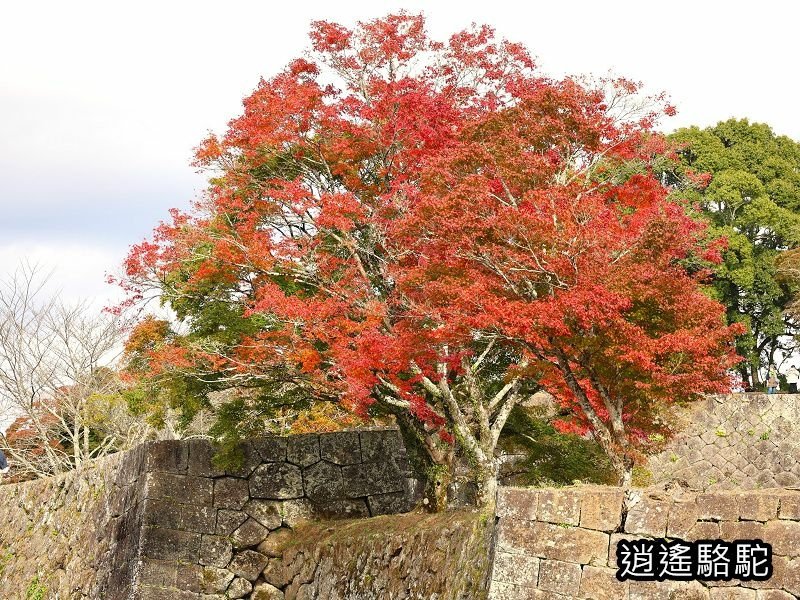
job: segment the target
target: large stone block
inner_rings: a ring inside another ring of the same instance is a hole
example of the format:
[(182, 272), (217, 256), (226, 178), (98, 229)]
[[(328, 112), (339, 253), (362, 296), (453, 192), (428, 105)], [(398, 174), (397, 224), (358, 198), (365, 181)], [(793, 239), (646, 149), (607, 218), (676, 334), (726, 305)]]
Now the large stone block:
[(536, 519), (538, 503), (538, 494), (537, 490), (508, 487), (500, 487), (498, 491), (497, 510), (497, 516), (501, 518), (519, 519), (532, 521)]
[(279, 589), (266, 582), (262, 582), (255, 585), (249, 600), (284, 600), (284, 593)]
[(319, 438), (318, 434), (295, 435), (288, 438), (287, 455), (287, 461), (295, 465), (302, 467), (307, 467), (316, 463), (321, 459), (320, 451)]
[(157, 587), (174, 587), (177, 576), (178, 563), (171, 561), (147, 559), (146, 558), (141, 560), (139, 579), (139, 584)]
[(226, 567), (232, 558), (233, 550), (232, 544), (230, 540), (227, 536), (211, 535), (202, 535), (199, 551), (199, 564), (204, 565), (222, 568)]
[(642, 495), (637, 503), (629, 507), (624, 529), (626, 533), (646, 535), (657, 537), (664, 537), (666, 533), (670, 504), (668, 501), (650, 497), (646, 495)]
[(211, 441), (203, 439), (193, 439), (185, 442), (188, 448), (188, 467), (187, 471), (189, 475), (204, 477), (216, 477), (222, 475), (223, 471), (212, 464), (215, 453), (215, 449)]
[(413, 510), (413, 502), (409, 494), (405, 491), (391, 493), (371, 495), (367, 498), (370, 514), (373, 516), (404, 513)]
[(399, 430), (379, 430), (375, 431), (364, 431), (360, 432), (360, 440), (361, 454), (363, 462), (370, 462), (383, 461), (389, 459), (405, 459), (406, 451)]
[(171, 500), (148, 499), (144, 501), (143, 524), (147, 526), (151, 526), (174, 529), (181, 529), (181, 511), (182, 505)]
[(304, 469), (303, 474), (303, 484), (306, 496), (315, 502), (344, 497), (344, 492), (342, 470), (341, 466), (325, 461), (320, 461)]
[(341, 499), (323, 500), (313, 503), (314, 512), (317, 517), (325, 519), (358, 518), (365, 518), (371, 516), (369, 510), (366, 499), (362, 498), (356, 498), (354, 499)]
[(699, 511), (696, 504), (695, 497), (690, 500), (677, 500), (673, 502), (669, 512), (667, 527), (667, 536), (671, 538), (688, 539), (686, 538), (697, 522)]
[(231, 540), (235, 549), (253, 547), (265, 540), (270, 531), (253, 518), (249, 518), (232, 533)]
[(618, 600), (622, 598), (627, 598), (629, 590), (629, 583), (619, 581), (616, 577), (616, 569), (587, 565), (583, 569), (580, 584), (579, 597), (584, 598), (590, 598), (594, 600)]
[(537, 520), (550, 523), (557, 524), (578, 525), (580, 520), (581, 500), (581, 496), (580, 492), (574, 490), (548, 489), (539, 490), (537, 512)]
[(145, 484), (145, 497), (152, 499), (170, 499), (177, 503), (210, 506), (212, 502), (212, 488), (213, 484), (212, 479), (167, 473), (153, 472), (147, 474)]
[(540, 559), (522, 554), (511, 554), (506, 552), (498, 551), (495, 556), (492, 578), (493, 582), (506, 583), (531, 587), (536, 587), (538, 580)]
[(774, 554), (783, 556), (794, 557), (800, 556), (800, 522), (782, 520), (784, 521), (772, 521), (767, 523), (764, 528), (764, 541), (772, 544)]
[(267, 565), (269, 558), (253, 550), (243, 550), (235, 555), (227, 569), (236, 575), (245, 579), (251, 582), (255, 581)]
[(361, 454), (360, 437), (358, 432), (354, 431), (339, 431), (341, 432), (325, 433), (319, 435), (319, 439), (321, 458), (330, 462), (341, 465), (352, 465), (362, 463)]
[(240, 577), (234, 579), (227, 591), (226, 596), (231, 599), (238, 599), (246, 597), (252, 591), (253, 587), (252, 583), (246, 579)]
[(756, 521), (750, 521), (730, 522), (726, 521), (720, 523), (720, 535), (723, 540), (728, 541), (732, 541), (746, 539), (763, 539), (765, 532), (765, 528), (764, 524)]
[(248, 481), (243, 479), (232, 477), (224, 477), (214, 480), (213, 499), (213, 506), (218, 509), (241, 510), (249, 499), (250, 494)]
[(579, 589), (581, 578), (581, 569), (580, 565), (574, 563), (555, 560), (541, 560), (539, 567), (539, 578), (538, 587), (540, 590), (560, 593), (569, 593)]
[(405, 479), (403, 475), (393, 462), (388, 461), (383, 463), (366, 463), (342, 467), (343, 485), (344, 495), (349, 498), (354, 498), (377, 494), (400, 492), (405, 489)]
[(606, 564), (609, 550), (609, 535), (600, 531), (586, 530), (571, 526), (562, 526), (538, 522), (523, 524), (501, 519), (498, 530), (498, 550), (514, 554), (525, 554), (542, 558), (573, 562), (583, 564)]
[(739, 517), (739, 501), (738, 494), (728, 493), (708, 493), (698, 495), (697, 499), (697, 503), (699, 514), (699, 518), (703, 520), (730, 521), (736, 521)]
[(145, 462), (147, 471), (152, 471), (176, 473), (182, 474), (186, 472), (188, 467), (189, 449), (188, 445), (181, 441), (177, 440), (166, 440), (164, 441), (149, 442), (146, 447), (146, 457)]
[(248, 441), (242, 443), (237, 447), (236, 452), (238, 459), (234, 465), (226, 468), (225, 473), (234, 477), (247, 478), (251, 476), (256, 467), (262, 463), (262, 458), (254, 442)]
[(592, 488), (583, 491), (581, 500), (580, 523), (581, 527), (609, 532), (614, 531), (619, 527), (621, 523), (624, 494), (622, 490), (611, 488), (607, 489), (599, 488)]
[(223, 509), (218, 511), (217, 516), (216, 533), (217, 535), (228, 536), (243, 523), (247, 520), (248, 515), (242, 511), (236, 511)]
[(216, 525), (216, 516), (217, 512), (214, 508), (207, 506), (184, 505), (180, 507), (180, 529), (187, 531), (207, 534), (211, 534), (215, 533)]
[(266, 463), (256, 468), (249, 481), (250, 496), (254, 498), (282, 500), (304, 497), (302, 472), (298, 466), (286, 463)]
[(155, 559), (179, 561), (194, 563), (198, 561), (201, 534), (162, 528), (145, 527), (142, 531), (141, 548), (143, 557)]
[(226, 569), (210, 566), (203, 568), (200, 577), (200, 592), (208, 594), (224, 593), (228, 588), (234, 577), (234, 574)]
[(255, 499), (248, 501), (243, 510), (250, 516), (257, 520), (260, 524), (270, 530), (274, 530), (281, 526), (282, 522), (282, 507), (281, 503), (276, 501), (262, 500)]
[(287, 450), (288, 442), (286, 437), (272, 436), (266, 436), (252, 441), (252, 445), (259, 453), (263, 462), (283, 462), (287, 460)]
[(780, 494), (780, 502), (779, 515), (780, 519), (800, 520), (800, 493), (792, 491), (787, 491)]

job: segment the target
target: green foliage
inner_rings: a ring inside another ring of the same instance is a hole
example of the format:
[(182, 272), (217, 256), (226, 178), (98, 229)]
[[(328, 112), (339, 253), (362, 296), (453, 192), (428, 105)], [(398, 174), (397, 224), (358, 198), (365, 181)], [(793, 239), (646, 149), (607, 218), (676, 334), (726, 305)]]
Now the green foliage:
[(31, 581), (28, 586), (25, 593), (25, 600), (44, 600), (47, 596), (47, 587), (40, 581), (38, 573)]
[[(696, 127), (680, 129), (669, 137), (679, 145), (679, 164), (664, 174), (675, 186), (676, 194), (695, 204), (712, 225), (711, 237), (727, 239), (727, 247), (723, 252), (722, 263), (715, 268), (712, 294), (726, 306), (728, 323), (742, 323), (749, 329), (737, 341), (737, 352), (747, 360), (740, 368), (743, 379), (759, 384), (758, 369), (767, 364), (790, 335), (797, 333), (797, 325), (784, 311), (799, 288), (796, 282), (779, 279), (776, 273), (776, 258), (781, 254), (800, 245), (800, 144), (785, 136), (776, 136), (768, 125), (733, 119), (702, 130)], [(711, 174), (711, 180), (704, 190), (693, 181), (693, 174)]]
[(596, 442), (575, 435), (558, 433), (545, 419), (539, 418), (523, 407), (517, 406), (513, 410), (501, 435), (499, 447), (507, 453), (523, 453), (528, 456), (520, 466), (522, 473), (514, 477), (514, 483), (518, 485), (572, 485), (577, 479), (582, 482), (615, 485), (618, 478), (607, 456)]

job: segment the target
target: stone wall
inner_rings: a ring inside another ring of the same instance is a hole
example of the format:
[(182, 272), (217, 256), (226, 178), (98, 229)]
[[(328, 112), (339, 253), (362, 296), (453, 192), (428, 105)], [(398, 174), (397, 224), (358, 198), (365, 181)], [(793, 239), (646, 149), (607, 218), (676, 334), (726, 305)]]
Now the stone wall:
[[(296, 530), (290, 542), (271, 559), (264, 574), (270, 586), (261, 598), (284, 598), (288, 600), (431, 600), (485, 600), (487, 596), (494, 515), (471, 511), (452, 511), (438, 514), (414, 513), (350, 521), (335, 525), (331, 522), (305, 524)], [(279, 587), (284, 595), (271, 595), (273, 587)]]
[(391, 429), (263, 438), (243, 444), (244, 463), (239, 468), (223, 472), (213, 467), (213, 447), (206, 441), (160, 442), (149, 447), (155, 470), (147, 474), (140, 566), (135, 578), (136, 600), (251, 598), (261, 600), (284, 598), (283, 589), (293, 581), (273, 572), (284, 568), (272, 559), (279, 558), (282, 546), (291, 541), (293, 527), (312, 519), (355, 518), (405, 512), (413, 507), (418, 486), (410, 471), (399, 431)]
[(685, 426), (668, 445), (664, 451), (650, 459), (647, 468), (654, 484), (677, 480), (696, 490), (719, 489), (753, 489), (777, 487), (791, 487), (800, 484), (800, 438), (796, 424), (800, 422), (800, 395), (733, 394), (709, 397), (692, 405), (684, 416)]
[[(800, 597), (800, 492), (782, 489), (736, 492), (729, 491), (705, 493), (675, 491), (671, 494), (638, 490), (625, 493), (619, 488), (582, 486), (573, 488), (541, 489), (501, 488), (498, 499), (497, 541), (489, 598), (504, 600), (591, 598), (596, 600), (721, 599), (778, 600)], [(616, 544), (621, 539), (676, 538), (691, 541), (702, 539), (760, 539), (773, 545), (774, 575), (766, 582), (713, 582), (706, 585), (699, 582), (621, 582), (616, 579)]]
[(112, 456), (62, 477), (0, 487), (0, 597), (122, 600), (255, 598), (283, 598), (281, 587), (268, 583), (283, 545), (291, 541), (293, 528), (307, 520), (366, 517), (409, 511), (419, 498), (420, 483), (412, 477), (398, 430), (387, 429), (262, 438), (242, 445), (242, 466), (224, 471), (214, 467), (212, 445), (204, 440), (147, 443), (128, 453)]
[(0, 486), (0, 597), (8, 600), (42, 598), (119, 600), (127, 597), (138, 550), (143, 508), (141, 501), (144, 478), (145, 448), (141, 447), (131, 452), (110, 456), (62, 476), (21, 484)]

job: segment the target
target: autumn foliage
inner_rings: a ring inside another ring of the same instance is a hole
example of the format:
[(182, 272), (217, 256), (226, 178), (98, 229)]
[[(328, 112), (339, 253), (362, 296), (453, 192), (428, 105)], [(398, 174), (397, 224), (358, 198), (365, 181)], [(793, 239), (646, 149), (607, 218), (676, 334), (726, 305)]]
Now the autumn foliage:
[[(155, 293), (175, 311), (184, 328), (173, 331), (149, 319), (135, 335), (129, 354), (137, 377), (152, 381), (192, 380), (180, 389), (201, 404), (208, 389), (264, 386), (274, 403), (294, 391), (319, 400), (337, 400), (356, 413), (389, 412), (424, 444), (432, 462), (447, 465), (466, 457), (485, 493), (490, 492), (498, 436), (512, 407), (540, 387), (551, 391), (569, 412), (563, 427), (594, 433), (623, 475), (650, 434), (665, 430), (665, 406), (726, 388), (734, 330), (724, 325), (722, 307), (703, 294), (700, 283), (707, 272), (686, 267), (716, 258), (716, 249), (706, 247), (704, 226), (688, 216), (653, 175), (652, 163), (669, 150), (662, 138), (651, 130), (658, 116), (672, 110), (661, 98), (643, 98), (635, 84), (624, 80), (552, 80), (539, 74), (528, 52), (518, 44), (497, 40), (489, 27), (472, 28), (439, 43), (426, 35), (423, 17), (398, 14), (349, 28), (325, 22), (314, 23), (311, 34), (313, 52), (257, 86), (222, 137), (211, 136), (196, 149), (197, 164), (212, 171), (209, 188), (189, 215), (174, 211), (171, 222), (158, 226), (152, 239), (133, 247), (125, 266), (132, 303)], [(253, 418), (252, 406), (238, 405), (243, 420)]]

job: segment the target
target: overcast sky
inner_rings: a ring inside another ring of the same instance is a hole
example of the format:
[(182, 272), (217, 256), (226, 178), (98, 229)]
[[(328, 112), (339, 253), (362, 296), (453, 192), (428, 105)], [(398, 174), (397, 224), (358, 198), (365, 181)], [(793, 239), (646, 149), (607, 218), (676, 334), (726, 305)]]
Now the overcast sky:
[(0, 277), (25, 257), (56, 269), (54, 277), (66, 295), (108, 298), (112, 292), (103, 275), (117, 270), (130, 245), (143, 239), (172, 206), (186, 207), (205, 182), (189, 165), (192, 149), (211, 130), (222, 132), (227, 121), (240, 113), (241, 99), (253, 89), (261, 76), (269, 77), (306, 48), (308, 23), (317, 18), (351, 23), (401, 9), (427, 14), (430, 32), (441, 38), (474, 22), (491, 24), (501, 36), (525, 43), (537, 57), (543, 73), (550, 75), (613, 73), (644, 82), (650, 91), (667, 91), (678, 108), (678, 116), (664, 123), (665, 131), (691, 124), (705, 126), (733, 116), (770, 124), (776, 132), (799, 140), (797, 27), (800, 10), (794, 2), (635, 1), (507, 2), (498, 0), (475, 2), (234, 1), (42, 2), (3, 2), (0, 30)]

